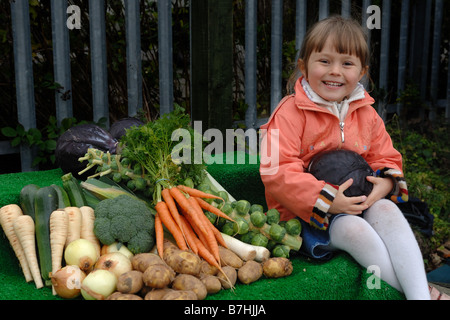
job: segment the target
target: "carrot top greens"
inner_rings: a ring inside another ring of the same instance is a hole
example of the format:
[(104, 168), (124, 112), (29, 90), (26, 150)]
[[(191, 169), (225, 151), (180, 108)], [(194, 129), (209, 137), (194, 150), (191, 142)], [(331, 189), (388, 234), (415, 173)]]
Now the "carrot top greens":
[[(86, 169), (80, 172), (84, 172), (97, 165), (97, 173), (92, 176), (108, 176), (116, 182), (136, 193), (141, 193), (148, 198), (160, 199), (160, 189), (185, 183), (190, 180), (195, 185), (201, 184), (205, 176), (205, 166), (203, 162), (198, 164), (193, 161), (180, 161), (178, 157), (194, 159), (194, 139), (202, 139), (200, 133), (196, 133), (190, 125), (190, 118), (183, 108), (176, 106), (173, 111), (162, 116), (158, 119), (139, 126), (134, 126), (126, 130), (126, 134), (121, 139), (117, 154), (113, 155), (94, 149), (89, 149), (86, 155), (78, 160), (88, 162)], [(182, 129), (182, 135), (176, 135), (178, 129)]]

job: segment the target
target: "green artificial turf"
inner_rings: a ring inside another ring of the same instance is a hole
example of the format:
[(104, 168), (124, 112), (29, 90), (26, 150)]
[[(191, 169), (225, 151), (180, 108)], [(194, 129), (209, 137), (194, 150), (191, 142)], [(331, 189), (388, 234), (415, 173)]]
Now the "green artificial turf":
[[(207, 300), (357, 300), (373, 299), (378, 300), (404, 300), (404, 295), (380, 280), (380, 286), (370, 289), (376, 282), (371, 274), (361, 267), (347, 254), (341, 253), (328, 262), (316, 262), (297, 254), (292, 255), (293, 273), (289, 276), (284, 278), (272, 279), (263, 278), (249, 285), (237, 284), (235, 290), (223, 290), (216, 294), (207, 296)], [(257, 164), (249, 162), (247, 157), (247, 163), (241, 164), (222, 161), (223, 165), (216, 163), (208, 166), (208, 172), (231, 194), (237, 199), (246, 199), (253, 203), (258, 203), (266, 206), (264, 199), (264, 188), (260, 179)], [(59, 298), (52, 295), (51, 288), (36, 289), (33, 282), (26, 283), (23, 276), (18, 262), (3, 232), (0, 230), (0, 300), (50, 300)], [(56, 169), (47, 171), (6, 174), (0, 175), (0, 207), (9, 204), (19, 202), (19, 193), (22, 187), (32, 183), (42, 187), (55, 183), (61, 185), (62, 170)]]

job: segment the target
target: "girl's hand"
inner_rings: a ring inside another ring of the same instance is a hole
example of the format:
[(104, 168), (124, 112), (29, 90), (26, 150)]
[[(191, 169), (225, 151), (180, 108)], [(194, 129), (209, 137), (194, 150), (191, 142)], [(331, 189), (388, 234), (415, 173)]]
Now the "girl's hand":
[(369, 207), (375, 202), (379, 200), (384, 198), (390, 193), (394, 186), (394, 182), (390, 177), (384, 178), (369, 176), (367, 176), (367, 180), (372, 183), (373, 183), (373, 187), (372, 191), (367, 198), (363, 204), (365, 204)]
[(368, 205), (364, 203), (367, 201), (367, 197), (365, 196), (348, 197), (344, 195), (344, 191), (350, 187), (353, 183), (353, 179), (349, 179), (340, 186), (336, 195), (328, 211), (329, 213), (334, 214), (344, 213), (349, 214), (356, 215), (361, 214), (364, 210), (368, 208)]

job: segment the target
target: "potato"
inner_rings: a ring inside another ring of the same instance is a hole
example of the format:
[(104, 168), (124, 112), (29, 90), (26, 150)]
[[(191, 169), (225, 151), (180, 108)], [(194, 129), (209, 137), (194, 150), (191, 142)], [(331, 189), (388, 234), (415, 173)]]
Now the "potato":
[(173, 280), (175, 276), (175, 272), (171, 268), (165, 264), (155, 264), (149, 266), (145, 271), (143, 275), (143, 281), (145, 285), (154, 288), (163, 288), (169, 285)]
[(147, 292), (144, 296), (144, 300), (162, 300), (165, 295), (170, 292), (176, 290), (166, 287), (165, 288), (157, 289), (153, 289)]
[(143, 297), (145, 297), (145, 295), (149, 292), (153, 290), (157, 290), (156, 289), (149, 287), (144, 284), (142, 288), (138, 294)]
[(200, 272), (200, 277), (203, 275), (216, 275), (218, 272), (218, 268), (212, 265), (206, 261), (202, 259), (201, 261)]
[(127, 294), (119, 292), (116, 292), (112, 294), (105, 300), (143, 300), (143, 298), (137, 295), (133, 294)]
[(288, 259), (283, 257), (274, 257), (269, 259), (262, 263), (263, 271), (263, 273), (266, 277), (271, 278), (277, 278), (287, 276), (291, 274), (293, 270), (292, 262)]
[(244, 284), (248, 284), (256, 281), (262, 276), (263, 272), (263, 268), (261, 264), (253, 260), (252, 260), (245, 262), (245, 263), (238, 271), (238, 278), (240, 282)]
[(178, 249), (170, 249), (164, 251), (164, 260), (176, 273), (187, 274), (197, 276), (200, 272), (201, 260), (199, 256), (190, 251), (185, 251)]
[(222, 246), (219, 246), (219, 254), (220, 258), (221, 266), (230, 266), (236, 269), (239, 269), (243, 264), (243, 260), (236, 254), (232, 251)]
[(166, 250), (171, 248), (176, 249), (178, 249), (178, 246), (173, 242), (167, 239), (164, 239), (163, 246), (164, 251), (166, 251)]
[(168, 293), (163, 296), (162, 300), (198, 300), (198, 297), (196, 293), (190, 290), (172, 290), (172, 291)]
[(222, 267), (223, 272), (219, 272), (217, 276), (217, 277), (220, 281), (222, 286), (224, 289), (228, 289), (233, 288), (235, 284), (237, 279), (237, 273), (236, 269), (230, 266), (226, 266)]
[(202, 281), (206, 288), (208, 294), (213, 294), (218, 292), (222, 289), (222, 285), (220, 281), (217, 277), (213, 275), (209, 275), (205, 274), (206, 275), (201, 275), (203, 276), (199, 279)]
[(206, 298), (207, 294), (207, 290), (206, 287), (200, 279), (192, 275), (188, 274), (178, 274), (175, 278), (172, 283), (172, 288), (176, 290), (189, 290), (194, 292), (197, 296), (198, 300), (202, 300)]
[(151, 253), (140, 253), (135, 255), (131, 258), (132, 266), (133, 269), (138, 271), (145, 272), (145, 271), (148, 267), (149, 266), (155, 264), (163, 264), (164, 262), (157, 254)]
[(121, 292), (122, 293), (133, 294), (139, 292), (142, 288), (144, 284), (143, 281), (143, 273), (140, 271), (135, 270), (131, 270), (122, 274), (118, 277), (117, 288), (117, 290)]

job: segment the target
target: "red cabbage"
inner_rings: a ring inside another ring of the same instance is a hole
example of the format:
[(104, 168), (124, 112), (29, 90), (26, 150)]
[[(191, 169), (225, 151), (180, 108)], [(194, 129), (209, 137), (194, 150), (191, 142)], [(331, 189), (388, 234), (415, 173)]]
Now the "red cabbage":
[(127, 117), (129, 118), (124, 118), (117, 121), (113, 123), (109, 131), (113, 138), (117, 139), (115, 140), (120, 140), (121, 137), (126, 133), (126, 129), (128, 129), (133, 126), (139, 126), (145, 123), (136, 118), (132, 117)]
[(118, 142), (109, 132), (94, 124), (81, 124), (68, 129), (58, 138), (55, 152), (56, 164), (66, 173), (71, 172), (78, 179), (94, 174), (92, 169), (81, 176), (78, 175), (78, 172), (86, 168), (86, 162), (79, 162), (78, 159), (84, 156), (89, 148), (94, 148), (106, 152), (108, 151), (115, 155)]

